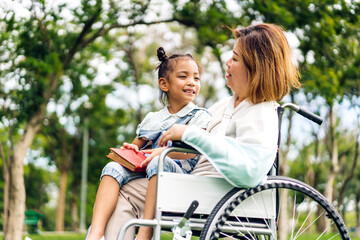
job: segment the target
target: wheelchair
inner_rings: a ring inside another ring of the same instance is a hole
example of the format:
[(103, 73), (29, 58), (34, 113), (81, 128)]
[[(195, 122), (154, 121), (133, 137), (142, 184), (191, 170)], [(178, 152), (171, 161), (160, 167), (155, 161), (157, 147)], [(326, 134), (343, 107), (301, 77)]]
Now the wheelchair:
[[(157, 183), (157, 192), (155, 218), (151, 220), (141, 219), (135, 219), (126, 223), (119, 232), (118, 240), (123, 239), (126, 229), (132, 226), (149, 226), (154, 228), (154, 240), (165, 239), (161, 235), (173, 232), (172, 238), (178, 240), (189, 239), (193, 236), (198, 236), (200, 240), (227, 239), (247, 239), (251, 240), (266, 239), (272, 240), (277, 239), (340, 239), (345, 240), (350, 239), (349, 233), (340, 215), (330, 202), (314, 188), (298, 180), (283, 176), (278, 176), (279, 154), (278, 152), (273, 167), (270, 171), (267, 178), (262, 184), (249, 189), (235, 188), (222, 178), (171, 173), (163, 172), (163, 162), (167, 154), (171, 152), (199, 153), (184, 143), (174, 143), (172, 146), (163, 151), (159, 159)], [(318, 116), (292, 103), (285, 103), (278, 107), (279, 129), (278, 147), (280, 143), (280, 137), (281, 121), (284, 110), (287, 108), (320, 125), (323, 121)]]

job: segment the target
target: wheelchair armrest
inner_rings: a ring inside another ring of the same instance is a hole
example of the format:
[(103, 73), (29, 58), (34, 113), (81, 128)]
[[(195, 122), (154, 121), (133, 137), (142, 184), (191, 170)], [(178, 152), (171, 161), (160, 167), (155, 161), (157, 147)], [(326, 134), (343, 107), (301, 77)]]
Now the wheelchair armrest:
[(161, 172), (163, 172), (164, 161), (166, 156), (171, 152), (179, 152), (195, 154), (200, 154), (197, 150), (183, 142), (179, 141), (173, 141), (171, 146), (168, 147), (161, 153), (159, 157), (158, 170), (158, 174)]
[(186, 149), (197, 151), (194, 148), (187, 144), (183, 142), (178, 140), (174, 140), (174, 142), (173, 140), (171, 146), (174, 147)]

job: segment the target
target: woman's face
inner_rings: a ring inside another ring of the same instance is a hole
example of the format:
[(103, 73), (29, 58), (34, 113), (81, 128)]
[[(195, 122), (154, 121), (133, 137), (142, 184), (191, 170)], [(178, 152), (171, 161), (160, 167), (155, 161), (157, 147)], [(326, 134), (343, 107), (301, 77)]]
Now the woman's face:
[(246, 98), (246, 91), (248, 84), (247, 69), (243, 61), (242, 57), (238, 51), (239, 47), (238, 48), (239, 41), (236, 41), (236, 43), (233, 50), (233, 54), (231, 58), (226, 62), (227, 70), (226, 79), (227, 77), (227, 85), (238, 98), (242, 100)]

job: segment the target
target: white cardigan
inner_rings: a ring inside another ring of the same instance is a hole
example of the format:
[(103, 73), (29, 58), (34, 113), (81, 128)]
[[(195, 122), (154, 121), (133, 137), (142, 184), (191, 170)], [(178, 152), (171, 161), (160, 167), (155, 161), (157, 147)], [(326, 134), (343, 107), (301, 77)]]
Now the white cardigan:
[[(264, 180), (274, 161), (277, 150), (278, 126), (277, 103), (273, 101), (256, 104), (252, 104), (246, 101), (241, 102), (234, 110), (234, 97), (229, 97), (217, 103), (209, 109), (213, 116), (206, 131), (194, 126), (189, 126), (182, 136), (182, 140), (199, 151), (212, 163), (216, 170), (222, 174), (232, 185), (239, 187), (252, 187), (258, 185)], [(229, 113), (229, 121), (226, 123), (226, 108)]]

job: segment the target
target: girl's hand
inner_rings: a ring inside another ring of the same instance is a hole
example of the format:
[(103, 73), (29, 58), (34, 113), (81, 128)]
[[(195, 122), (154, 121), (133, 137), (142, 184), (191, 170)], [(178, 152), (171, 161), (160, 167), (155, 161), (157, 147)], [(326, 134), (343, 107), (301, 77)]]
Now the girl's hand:
[(170, 140), (181, 140), (183, 134), (187, 127), (186, 125), (176, 124), (174, 124), (171, 128), (164, 132), (159, 141), (159, 146), (164, 147), (162, 146), (167, 146), (167, 142)]
[(139, 152), (139, 148), (136, 144), (132, 144), (124, 142), (122, 147), (121, 148), (131, 149), (137, 151), (135, 152)]
[(157, 148), (153, 149), (147, 149), (140, 151), (145, 154), (150, 154), (140, 165), (140, 167), (146, 166), (150, 163), (149, 162), (153, 160), (153, 158), (161, 154), (161, 152), (166, 148)]

